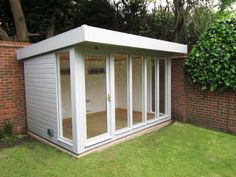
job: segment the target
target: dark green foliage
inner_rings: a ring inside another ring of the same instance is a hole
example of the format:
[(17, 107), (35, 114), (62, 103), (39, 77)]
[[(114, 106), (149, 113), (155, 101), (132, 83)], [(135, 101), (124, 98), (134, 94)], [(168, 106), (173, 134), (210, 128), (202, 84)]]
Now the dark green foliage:
[(15, 34), (15, 26), (11, 11), (10, 9), (9, 0), (1, 0), (0, 3), (0, 24), (5, 30), (7, 34), (11, 36)]
[[(40, 0), (34, 1), (22, 0), (22, 5), (26, 19), (29, 32), (33, 34), (39, 34), (30, 38), (31, 42), (36, 42), (45, 39), (47, 31), (51, 24), (55, 24), (55, 30), (54, 35), (68, 30), (74, 28), (73, 19), (74, 19), (75, 9), (76, 3), (75, 4), (70, 0)], [(73, 2), (78, 2), (76, 0)]]
[(5, 135), (12, 136), (12, 132), (13, 124), (10, 120), (4, 120), (4, 123), (2, 133)]
[(2, 135), (4, 136), (0, 139), (0, 143), (1, 142), (5, 145), (9, 145), (15, 142), (16, 138), (14, 136)]
[(210, 89), (211, 91), (229, 89), (236, 90), (236, 18), (234, 17), (218, 20), (207, 30), (207, 32), (202, 35), (199, 40), (194, 46), (191, 51), (185, 63), (187, 72), (193, 84), (200, 84), (203, 90), (206, 89)]
[(117, 21), (116, 20), (117, 14), (114, 6), (107, 0), (73, 0), (40, 0), (34, 1), (22, 0), (22, 4), (23, 8), (26, 18), (29, 31), (33, 34), (38, 34), (30, 37), (31, 42), (36, 42), (41, 40), (47, 38), (47, 32), (50, 26), (53, 24), (55, 28), (53, 35), (55, 35), (69, 30), (79, 26), (83, 24), (110, 29), (115, 29)]
[[(211, 3), (206, 0), (200, 1), (193, 0), (185, 1), (166, 1), (167, 4), (156, 1), (138, 0), (118, 0), (114, 1), (106, 0), (39, 0), (35, 1), (25, 0), (20, 0), (26, 21), (26, 25), (28, 29), (28, 35), (30, 42), (34, 43), (77, 27), (83, 24), (124, 32), (171, 41), (188, 44), (189, 48), (198, 40), (200, 33), (201, 35), (213, 20), (216, 13), (211, 7)], [(0, 24), (2, 29), (10, 36), (12, 40), (16, 40), (15, 37), (16, 29), (10, 8), (9, 0), (0, 0)], [(222, 0), (218, 2), (218, 7), (220, 14), (225, 13), (225, 10), (236, 0)], [(153, 4), (153, 9), (150, 10), (149, 2)], [(154, 5), (155, 1), (158, 4)]]
[[(155, 38), (183, 43), (187, 43), (191, 46), (198, 38), (201, 33), (196, 27), (204, 30), (205, 26), (201, 22), (209, 23), (207, 16), (208, 15), (201, 12), (195, 15), (200, 22), (196, 23), (196, 21), (191, 21), (192, 15), (195, 14), (195, 9), (198, 8), (201, 3), (197, 2), (191, 0), (184, 5), (181, 14), (184, 13), (184, 23), (180, 26), (178, 39), (175, 41), (176, 15), (176, 10), (173, 10), (178, 7), (173, 7), (171, 3), (164, 5), (158, 5), (158, 7), (154, 7), (150, 12), (148, 9), (148, 5), (150, 2), (143, 0), (118, 0), (116, 1), (104, 0), (37, 0), (37, 1), (21, 0), (21, 2), (26, 22), (30, 42), (37, 42), (52, 36), (69, 30), (77, 27), (83, 24), (124, 32)], [(9, 0), (0, 0), (0, 25), (13, 40), (16, 32), (15, 26), (11, 11), (10, 9)], [(203, 5), (207, 12), (208, 9), (211, 14), (211, 10), (206, 5)], [(189, 8), (185, 8), (186, 5), (189, 4)], [(191, 6), (191, 15), (189, 9)]]
[(195, 8), (192, 13), (191, 18), (190, 17), (186, 23), (185, 23), (182, 35), (179, 42), (181, 42), (188, 45), (188, 48), (191, 49), (192, 47), (199, 38), (199, 36), (205, 32), (209, 27), (209, 26), (215, 19), (215, 15), (212, 11), (212, 10), (205, 6), (201, 6), (203, 5), (200, 6)]
[(12, 133), (13, 123), (9, 120), (4, 120), (4, 123), (3, 128), (0, 132), (0, 142), (2, 142), (4, 144), (10, 144), (15, 141), (15, 138)]
[(228, 8), (232, 6), (231, 5), (235, 3), (236, 1), (236, 0), (220, 0), (220, 7), (219, 7), (221, 11), (223, 11)]
[(116, 14), (116, 12), (115, 7), (107, 0), (89, 0), (91, 1), (85, 0), (77, 0), (77, 4), (74, 5), (75, 10), (74, 17), (74, 27), (76, 27), (85, 24), (93, 26), (105, 28), (110, 29), (114, 29), (116, 25), (117, 21), (116, 20), (116, 15), (118, 16), (120, 14)]
[(164, 40), (173, 41), (174, 37), (174, 30), (175, 22), (175, 18), (173, 13), (167, 10), (161, 8), (156, 11), (153, 11), (148, 17), (148, 21), (147, 25), (149, 30), (147, 30), (143, 28), (140, 28), (143, 30), (140, 30), (140, 34), (144, 36), (160, 39)]

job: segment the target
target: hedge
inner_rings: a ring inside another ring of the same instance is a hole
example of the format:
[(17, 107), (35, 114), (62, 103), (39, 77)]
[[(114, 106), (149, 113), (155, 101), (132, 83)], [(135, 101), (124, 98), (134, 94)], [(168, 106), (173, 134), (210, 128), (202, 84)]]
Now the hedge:
[(193, 47), (190, 52), (188, 57), (185, 62), (186, 70), (189, 77), (192, 83), (201, 85), (203, 90), (208, 89), (212, 91), (229, 89), (236, 90), (236, 17), (230, 17), (232, 18), (218, 20), (202, 35), (198, 41)]

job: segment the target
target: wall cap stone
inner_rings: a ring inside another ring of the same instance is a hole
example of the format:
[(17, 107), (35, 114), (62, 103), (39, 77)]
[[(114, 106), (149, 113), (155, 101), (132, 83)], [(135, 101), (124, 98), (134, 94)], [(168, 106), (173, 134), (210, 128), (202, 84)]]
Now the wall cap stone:
[(0, 40), (0, 47), (6, 47), (13, 48), (11, 47), (16, 48), (20, 48), (25, 47), (31, 45), (31, 43), (23, 42), (9, 41)]

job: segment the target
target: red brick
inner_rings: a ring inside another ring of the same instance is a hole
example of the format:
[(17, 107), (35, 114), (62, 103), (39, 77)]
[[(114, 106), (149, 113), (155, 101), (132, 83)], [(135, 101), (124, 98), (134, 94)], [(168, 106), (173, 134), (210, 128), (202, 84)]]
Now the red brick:
[(24, 80), (23, 61), (16, 61), (16, 49), (30, 45), (29, 43), (25, 43), (8, 41), (0, 41), (0, 129), (2, 128), (4, 120), (11, 120), (13, 123), (13, 129), (14, 133), (22, 132), (26, 131), (26, 112), (25, 101), (24, 84)]

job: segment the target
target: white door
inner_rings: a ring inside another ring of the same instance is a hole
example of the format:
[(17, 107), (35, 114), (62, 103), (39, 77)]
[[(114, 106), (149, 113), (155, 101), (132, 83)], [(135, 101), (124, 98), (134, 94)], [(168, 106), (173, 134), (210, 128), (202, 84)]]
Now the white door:
[(109, 85), (110, 81), (110, 77), (109, 58), (108, 56), (96, 55), (84, 55), (85, 75), (85, 81), (86, 103), (86, 113), (87, 141), (89, 145), (95, 144), (108, 139), (111, 138), (110, 122), (110, 108), (111, 94)]

